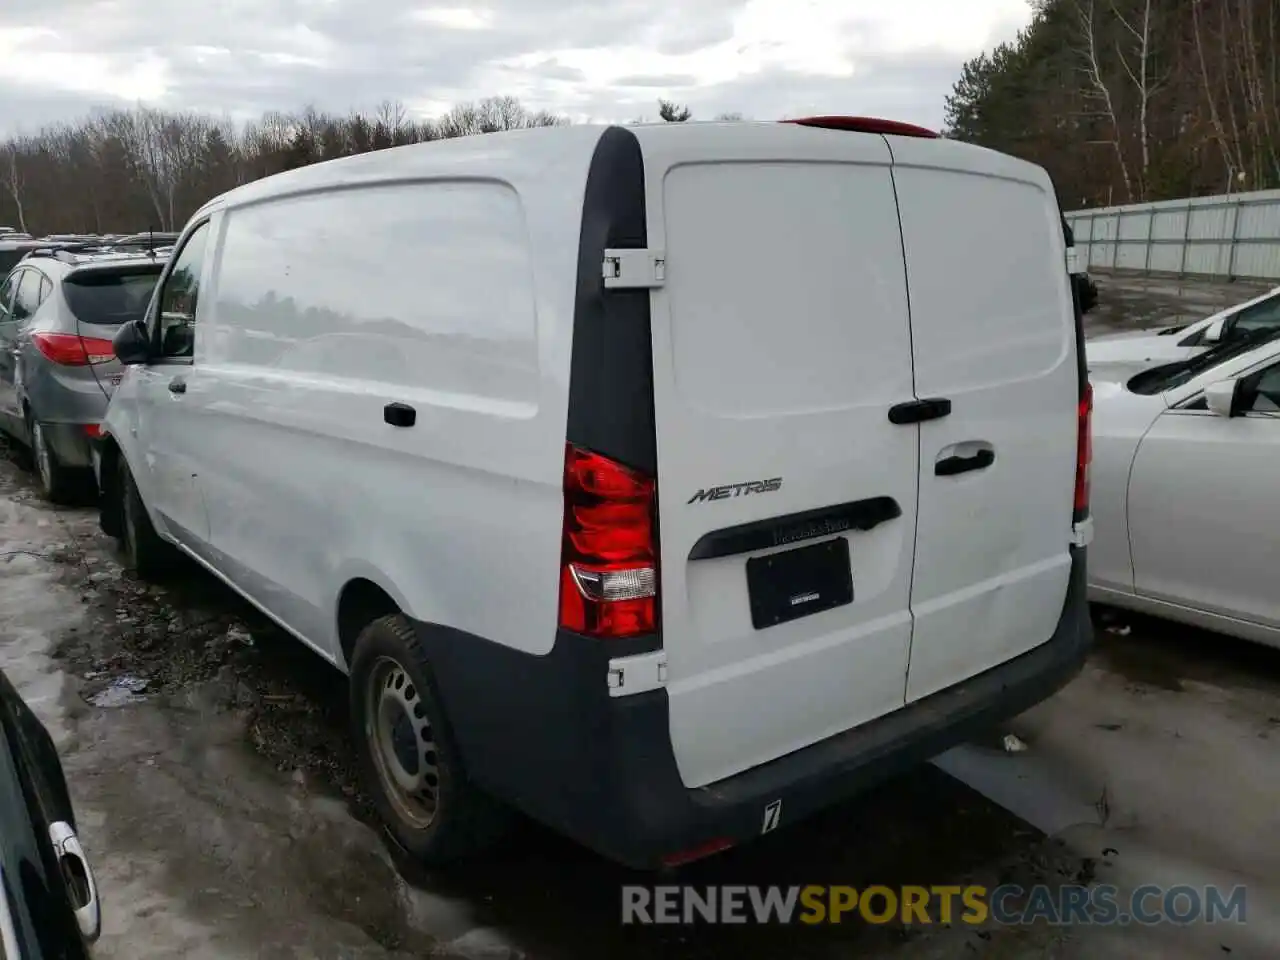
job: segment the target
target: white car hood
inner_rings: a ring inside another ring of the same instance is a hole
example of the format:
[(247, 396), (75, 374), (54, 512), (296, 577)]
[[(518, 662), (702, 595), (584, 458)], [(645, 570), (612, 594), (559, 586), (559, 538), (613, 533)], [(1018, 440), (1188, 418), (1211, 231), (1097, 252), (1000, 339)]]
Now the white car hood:
[[(1129, 342), (1145, 339), (1158, 339), (1152, 328), (1133, 330), (1100, 335), (1088, 338), (1088, 342), (1102, 344)], [(1167, 329), (1162, 327), (1156, 329)]]
[(1097, 362), (1160, 363), (1185, 358), (1194, 348), (1180, 347), (1179, 343), (1188, 331), (1163, 335), (1150, 330), (1121, 333), (1086, 339), (1086, 356), (1090, 363)]
[(1095, 396), (1100, 384), (1113, 384), (1119, 387), (1137, 374), (1160, 364), (1147, 361), (1095, 361), (1092, 355), (1087, 355), (1088, 378), (1095, 386)]

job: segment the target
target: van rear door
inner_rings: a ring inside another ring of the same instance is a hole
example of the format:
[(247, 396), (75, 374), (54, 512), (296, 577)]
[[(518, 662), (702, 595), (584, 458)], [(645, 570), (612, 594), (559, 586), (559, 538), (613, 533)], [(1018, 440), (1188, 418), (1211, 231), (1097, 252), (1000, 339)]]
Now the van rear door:
[(1042, 169), (1001, 155), (937, 140), (890, 137), (910, 292), (916, 394), (920, 396), (950, 400), (950, 414), (920, 426), (919, 509), (911, 606), (915, 621), (906, 700), (920, 699), (1027, 651), (1052, 637), (1061, 615), (1070, 571), (1069, 547), (1075, 484), (1078, 392), (1074, 316), (1060, 216), (1052, 185)]
[(912, 395), (911, 344), (901, 244), (888, 149), (880, 136), (815, 130), (787, 125), (708, 126), (706, 131), (636, 128), (645, 156), (650, 247), (665, 245), (666, 277), (652, 297), (653, 370), (660, 513), (662, 623), (672, 744), (680, 775), (688, 787), (706, 785), (902, 707), (911, 632), (909, 601), (918, 478), (918, 428), (891, 425), (886, 410)]

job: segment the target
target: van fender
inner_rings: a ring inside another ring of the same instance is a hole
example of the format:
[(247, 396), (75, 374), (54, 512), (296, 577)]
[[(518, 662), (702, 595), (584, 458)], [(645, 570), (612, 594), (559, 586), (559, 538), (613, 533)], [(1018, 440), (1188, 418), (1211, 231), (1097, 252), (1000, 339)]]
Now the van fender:
[(371, 582), (389, 596), (401, 612), (412, 619), (433, 622), (433, 615), (439, 612), (438, 604), (422, 604), (423, 589), (415, 590), (415, 602), (409, 601), (410, 594), (399, 585), (396, 580), (376, 565), (361, 557), (352, 557), (343, 560), (334, 568), (332, 581), (328, 593), (332, 598), (329, 618), (333, 640), (331, 649), (338, 653), (341, 649), (339, 622), (339, 610), (344, 589), (354, 580), (365, 580)]

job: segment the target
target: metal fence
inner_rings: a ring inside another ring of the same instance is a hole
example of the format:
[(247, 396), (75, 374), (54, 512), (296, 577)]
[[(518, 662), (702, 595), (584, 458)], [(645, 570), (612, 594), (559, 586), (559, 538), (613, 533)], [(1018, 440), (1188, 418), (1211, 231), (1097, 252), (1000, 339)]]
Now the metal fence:
[(1280, 189), (1256, 192), (1073, 211), (1065, 215), (1073, 230), (1078, 256), (1093, 269), (1116, 269), (1191, 275), (1280, 280)]

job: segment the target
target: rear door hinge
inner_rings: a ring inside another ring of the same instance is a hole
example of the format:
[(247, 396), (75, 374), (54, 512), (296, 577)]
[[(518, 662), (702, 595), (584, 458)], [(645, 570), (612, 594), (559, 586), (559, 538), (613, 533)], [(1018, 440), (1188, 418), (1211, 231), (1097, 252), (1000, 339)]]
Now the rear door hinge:
[(1094, 533), (1094, 522), (1092, 517), (1088, 517), (1081, 521), (1074, 522), (1072, 526), (1070, 545), (1077, 548), (1087, 547), (1092, 541)]
[(627, 696), (659, 689), (665, 686), (667, 678), (667, 663), (665, 650), (649, 653), (612, 659), (608, 663), (607, 684), (610, 697)]
[(1066, 248), (1066, 265), (1068, 274), (1073, 275), (1080, 273), (1080, 267), (1079, 256), (1075, 246), (1071, 246)]
[(663, 251), (646, 248), (612, 248), (604, 250), (602, 274), (605, 288), (653, 288), (663, 286), (665, 281), (665, 255)]

